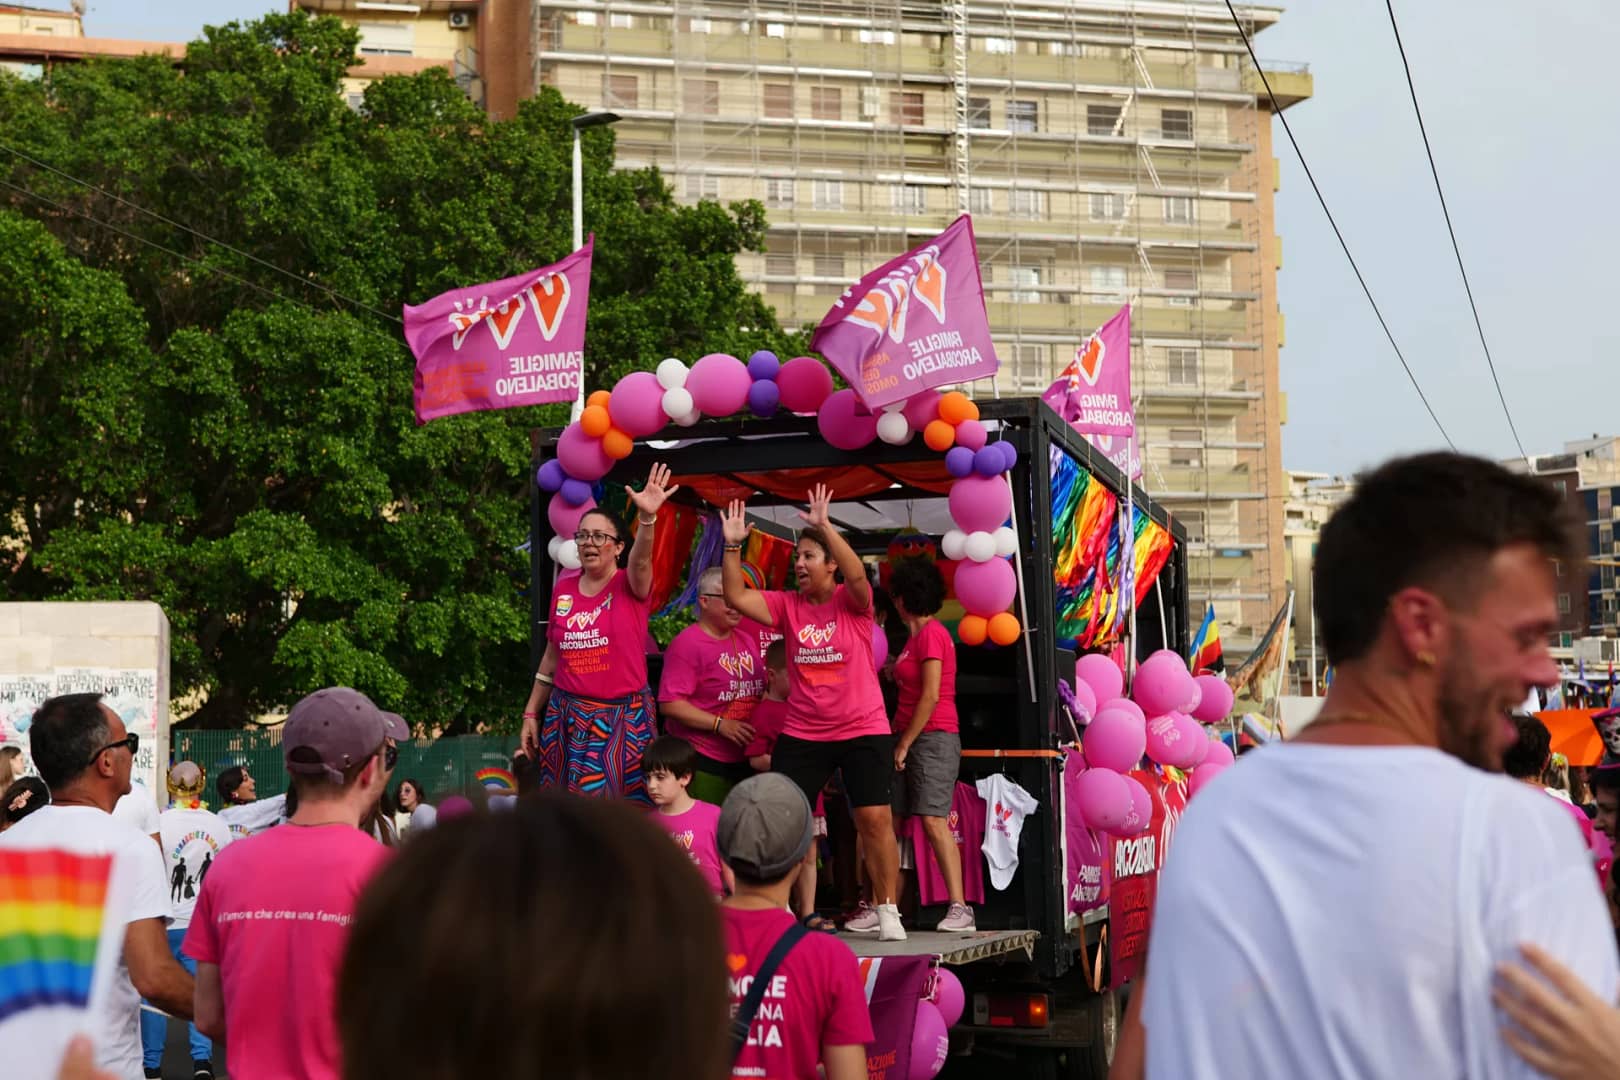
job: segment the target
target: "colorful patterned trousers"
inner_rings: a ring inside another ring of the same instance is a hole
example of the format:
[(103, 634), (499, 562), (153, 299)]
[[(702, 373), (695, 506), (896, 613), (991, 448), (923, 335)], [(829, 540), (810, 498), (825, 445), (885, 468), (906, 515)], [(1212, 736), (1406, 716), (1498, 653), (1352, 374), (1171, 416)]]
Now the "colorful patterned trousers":
[(620, 699), (600, 701), (553, 689), (539, 730), (539, 769), (541, 786), (565, 787), (568, 792), (596, 797), (623, 798), (645, 804), (649, 802), (641, 769), (641, 753), (656, 734), (650, 693), (646, 691)]

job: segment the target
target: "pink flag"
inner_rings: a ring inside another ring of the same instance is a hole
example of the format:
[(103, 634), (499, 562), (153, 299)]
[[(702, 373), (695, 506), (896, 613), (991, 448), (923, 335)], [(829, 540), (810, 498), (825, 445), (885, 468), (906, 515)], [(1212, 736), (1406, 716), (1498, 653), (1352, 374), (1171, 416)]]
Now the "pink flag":
[(1129, 437), (1135, 429), (1130, 390), (1130, 308), (1127, 304), (1077, 349), (1075, 358), (1043, 394), (1043, 399), (1083, 434)]
[(815, 331), (810, 346), (821, 353), (870, 409), (903, 400), (936, 385), (967, 382), (995, 374), (999, 364), (991, 341), (970, 216), (964, 214), (935, 239), (874, 269), (839, 297)]
[(422, 304), (404, 307), (404, 334), (416, 361), (415, 406), (418, 423), (462, 412), (571, 401), (576, 398), (583, 376), (583, 353), (594, 235), (585, 246), (557, 263), (511, 278), (447, 292)]

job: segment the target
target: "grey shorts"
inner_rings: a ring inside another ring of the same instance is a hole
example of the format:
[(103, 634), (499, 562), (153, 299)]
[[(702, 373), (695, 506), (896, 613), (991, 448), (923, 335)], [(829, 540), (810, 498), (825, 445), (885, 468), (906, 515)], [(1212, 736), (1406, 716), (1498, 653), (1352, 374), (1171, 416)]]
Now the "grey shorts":
[(959, 735), (953, 732), (925, 731), (914, 742), (907, 755), (904, 771), (896, 776), (894, 809), (897, 814), (945, 818), (949, 814), (959, 771), (961, 748)]

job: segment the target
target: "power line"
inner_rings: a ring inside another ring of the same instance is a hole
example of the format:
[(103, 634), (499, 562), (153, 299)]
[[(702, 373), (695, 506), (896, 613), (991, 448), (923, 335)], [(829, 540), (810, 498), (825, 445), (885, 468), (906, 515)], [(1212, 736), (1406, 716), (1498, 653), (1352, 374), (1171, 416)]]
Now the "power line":
[(1409, 64), (1391, 0), (1385, 1), (1403, 67), (1411, 99), (1449, 236), (1479, 339), (1504, 413), (1521, 457), (1528, 459), (1505, 397), (1486, 338), (1454, 229), (1417, 97)]
[(1360, 270), (1336, 221), (1331, 213), (1319, 186), (1306, 161), (1298, 143), (1255, 53), (1252, 43), (1237, 14), (1231, 0), (1225, 0), (1226, 5), (1264, 87), (1275, 114), (1282, 126), (1323, 211), (1378, 321), (1408, 378), (1426, 409), (1450, 448), (1456, 451), (1456, 446), (1439, 420), (1399, 347)]
[(142, 206), (115, 193), (73, 175), (12, 146), (0, 142), (0, 150), (108, 198), (137, 212), (148, 216), (286, 277), (304, 286), (313, 287), (341, 301), (396, 323), (402, 323), (402, 319), (339, 292), (316, 280), (302, 277), (253, 254), (210, 236), (190, 226)]

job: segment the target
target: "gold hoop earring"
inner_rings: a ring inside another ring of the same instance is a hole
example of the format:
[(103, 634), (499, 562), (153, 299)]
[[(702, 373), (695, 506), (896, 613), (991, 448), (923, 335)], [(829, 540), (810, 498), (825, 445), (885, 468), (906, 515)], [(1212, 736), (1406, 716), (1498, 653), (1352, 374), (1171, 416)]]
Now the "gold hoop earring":
[(1424, 667), (1434, 667), (1437, 661), (1435, 656), (1431, 651), (1425, 650), (1420, 650), (1416, 655), (1416, 659), (1419, 664)]

